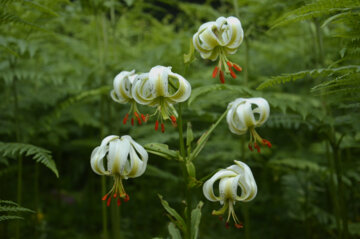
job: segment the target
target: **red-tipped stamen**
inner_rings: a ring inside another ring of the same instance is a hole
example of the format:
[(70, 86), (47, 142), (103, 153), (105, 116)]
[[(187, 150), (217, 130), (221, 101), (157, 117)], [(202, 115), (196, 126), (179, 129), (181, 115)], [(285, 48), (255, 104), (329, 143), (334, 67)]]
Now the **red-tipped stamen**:
[(148, 121), (147, 120), (147, 117), (143, 114), (141, 114), (141, 117), (144, 122)]
[(109, 207), (111, 202), (112, 197), (109, 197), (107, 201), (107, 207)]
[(228, 230), (229, 226), (229, 224), (230, 223), (226, 222), (225, 226)]
[(123, 124), (126, 124), (127, 120), (128, 120), (129, 114), (126, 114), (123, 120)]
[(128, 202), (130, 199), (128, 194), (126, 194), (124, 200), (124, 202)]
[(252, 151), (253, 151), (252, 145), (249, 143), (248, 146), (249, 150)]
[(223, 217), (221, 216), (219, 216), (219, 220), (222, 221), (223, 221)]
[(255, 149), (257, 149), (257, 152), (260, 153), (261, 152), (260, 149), (259, 145), (255, 142), (254, 145)]
[(138, 121), (138, 124), (141, 125), (142, 123), (141, 119), (138, 113), (136, 112), (134, 112), (134, 114)]
[(243, 228), (243, 224), (242, 223), (236, 224), (235, 222), (235, 227), (239, 229)]
[(234, 69), (240, 72), (242, 71), (242, 67), (238, 66), (240, 65), (234, 64), (233, 65)]
[(117, 205), (120, 206), (121, 205), (121, 201), (119, 197), (117, 200)]
[(115, 199), (117, 196), (117, 194), (115, 192), (113, 196)]
[(216, 66), (213, 71), (212, 76), (214, 78), (217, 76), (219, 68), (220, 67)]
[(163, 123), (161, 123), (161, 130), (163, 134), (165, 131), (165, 127)]
[(156, 120), (155, 125), (155, 129), (157, 132), (159, 125), (159, 124), (158, 120)]
[(173, 114), (171, 117), (170, 115), (171, 122), (172, 120), (172, 124), (175, 128), (177, 125), (176, 118)]
[(229, 61), (227, 61), (226, 64), (228, 65), (229, 69), (233, 67), (232, 63)]
[(232, 69), (230, 68), (229, 67), (230, 72), (230, 76), (231, 75), (233, 79), (236, 79), (236, 75)]
[(264, 145), (267, 145), (270, 149), (272, 146), (271, 142), (267, 141), (269, 140), (264, 139), (262, 141)]
[(108, 194), (107, 194), (103, 196), (102, 200), (105, 201), (107, 198)]
[(224, 72), (221, 70), (220, 71), (220, 80), (223, 85), (225, 82)]
[(134, 118), (131, 118), (131, 124), (133, 127), (134, 123)]

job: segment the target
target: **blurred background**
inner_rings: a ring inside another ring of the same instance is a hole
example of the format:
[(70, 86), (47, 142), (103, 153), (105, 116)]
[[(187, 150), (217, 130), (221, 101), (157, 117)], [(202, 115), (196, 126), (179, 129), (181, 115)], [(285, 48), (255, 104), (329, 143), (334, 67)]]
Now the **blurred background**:
[[(248, 134), (241, 136), (231, 134), (224, 119), (218, 126), (195, 162), (197, 179), (204, 178), (218, 169), (228, 167), (235, 160), (242, 160), (251, 167), (258, 186), (258, 196), (250, 203), (237, 203), (235, 209), (239, 218), (244, 224), (244, 229), (226, 228), (224, 222), (211, 215), (212, 210), (220, 208), (220, 204), (207, 201), (202, 194), (201, 186), (193, 190), (193, 202), (204, 201), (198, 238), (360, 238), (360, 164), (358, 160), (360, 150), (359, 93), (360, 1), (319, 0), (315, 1), (292, 0), (223, 0), (219, 1), (133, 0), (0, 0), (0, 229), (0, 238), (77, 238), (168, 238), (168, 218), (156, 194), (160, 194), (182, 215), (184, 208), (184, 183), (178, 162), (164, 159), (151, 154), (146, 173), (141, 177), (125, 181), (125, 188), (131, 200), (121, 205), (107, 208), (100, 199), (112, 185), (112, 179), (99, 177), (90, 169), (90, 154), (105, 136), (130, 134), (139, 144), (166, 143), (171, 149), (178, 150), (178, 130), (167, 123), (165, 133), (154, 132), (154, 119), (141, 126), (123, 125), (122, 120), (129, 109), (129, 105), (120, 105), (111, 100), (109, 95), (115, 75), (122, 71), (148, 72), (155, 65), (172, 66), (172, 71), (183, 75), (192, 85), (192, 96), (184, 106), (183, 117), (185, 124), (191, 122), (195, 140), (210, 127), (226, 109), (228, 103), (239, 97), (265, 97), (271, 106), (271, 117), (257, 132), (274, 145), (271, 149), (263, 148), (261, 154), (247, 150)], [(221, 16), (238, 16), (243, 26), (245, 37), (236, 54), (229, 56), (230, 60), (242, 66), (243, 70), (235, 80), (227, 75), (225, 86), (211, 77), (215, 62), (204, 60), (196, 53), (194, 61), (185, 69), (184, 54), (189, 52), (191, 38), (202, 23), (215, 20)], [(142, 107), (141, 112), (152, 113), (152, 109)]]

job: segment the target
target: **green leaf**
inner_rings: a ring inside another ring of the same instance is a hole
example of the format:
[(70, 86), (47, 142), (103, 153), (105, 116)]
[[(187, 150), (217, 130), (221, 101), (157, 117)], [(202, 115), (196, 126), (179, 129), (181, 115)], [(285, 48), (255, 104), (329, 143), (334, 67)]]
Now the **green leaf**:
[(186, 143), (188, 154), (190, 154), (191, 150), (191, 144), (194, 139), (194, 135), (193, 134), (191, 122), (188, 122), (187, 125), (187, 132)]
[(174, 223), (170, 222), (168, 226), (168, 230), (171, 237), (171, 239), (182, 239), (180, 231), (177, 229)]
[(159, 156), (169, 160), (180, 160), (179, 156), (180, 157), (178, 152), (173, 150), (170, 150), (168, 145), (159, 143), (151, 143), (144, 145), (144, 147), (147, 151), (148, 152)]
[(16, 158), (22, 155), (26, 157), (30, 157), (36, 161), (36, 162), (41, 163), (47, 167), (52, 171), (54, 172), (57, 177), (59, 177), (59, 175), (56, 166), (55, 161), (52, 159), (51, 152), (43, 148), (35, 146), (30, 144), (18, 143), (8, 143), (0, 142), (0, 155), (6, 157)]
[(189, 158), (190, 161), (195, 159), (204, 147), (211, 134), (227, 114), (227, 109), (212, 126), (200, 137), (197, 143), (195, 148), (191, 154)]
[(169, 215), (171, 217), (169, 217), (177, 227), (185, 233), (186, 231), (186, 225), (184, 220), (176, 211), (176, 210), (170, 207), (167, 201), (166, 202), (160, 194), (158, 194), (158, 196), (160, 200), (162, 205)]
[(194, 61), (195, 58), (194, 53), (194, 48), (192, 38), (190, 40), (190, 46), (188, 54), (184, 54), (184, 62), (185, 64), (189, 64)]
[(204, 202), (200, 201), (195, 209), (192, 210), (191, 215), (191, 224), (192, 228), (191, 233), (191, 239), (197, 239), (198, 237), (199, 227), (201, 219), (201, 209), (203, 205), (203, 203)]

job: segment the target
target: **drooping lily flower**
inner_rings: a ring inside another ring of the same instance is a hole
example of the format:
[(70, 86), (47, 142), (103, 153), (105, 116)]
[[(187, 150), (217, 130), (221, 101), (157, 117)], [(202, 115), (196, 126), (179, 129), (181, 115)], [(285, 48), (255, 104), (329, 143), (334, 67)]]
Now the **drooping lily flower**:
[[(208, 180), (204, 183), (203, 188), (203, 192), (205, 197), (209, 200), (213, 202), (219, 201), (223, 207), (218, 210), (215, 210), (211, 213), (214, 215), (223, 215), (228, 209), (228, 214), (226, 222), (226, 227), (230, 226), (229, 225), (229, 220), (231, 215), (237, 228), (242, 228), (243, 226), (237, 217), (234, 208), (236, 201), (248, 202), (255, 198), (257, 191), (257, 186), (254, 178), (250, 168), (244, 163), (240, 161), (235, 161), (235, 165), (230, 166), (225, 169), (221, 169), (216, 173)], [(215, 195), (214, 190), (214, 185), (218, 179), (219, 181), (219, 195)], [(238, 195), (238, 187), (240, 187), (241, 191), (240, 195)]]
[[(120, 206), (121, 202), (121, 197), (126, 203), (129, 199), (129, 195), (125, 191), (122, 180), (125, 179), (139, 177), (144, 173), (147, 165), (148, 157), (146, 150), (129, 136), (124, 136), (120, 137), (115, 135), (110, 135), (103, 139), (100, 146), (96, 147), (92, 152), (91, 157), (91, 165), (92, 169), (96, 174), (101, 175), (112, 176), (114, 179), (114, 184), (110, 191), (102, 198), (103, 201), (107, 200), (107, 206), (109, 206), (112, 198), (117, 199), (117, 205)], [(104, 165), (105, 155), (107, 159), (106, 163), (107, 167), (105, 169)]]
[(219, 75), (221, 83), (225, 83), (224, 68), (226, 73), (230, 73), (231, 77), (235, 79), (236, 75), (233, 68), (237, 71), (241, 72), (242, 68), (238, 65), (232, 62), (227, 59), (227, 55), (235, 53), (242, 42), (244, 35), (240, 20), (237, 18), (232, 16), (227, 18), (223, 17), (220, 17), (215, 21), (208, 22), (201, 25), (197, 32), (193, 35), (193, 44), (195, 48), (200, 54), (203, 59), (208, 59), (214, 61), (219, 58), (218, 65), (214, 68), (212, 76), (214, 78)]
[(134, 125), (134, 119), (136, 119), (137, 120), (139, 125), (141, 125), (142, 121), (146, 122), (148, 117), (143, 114), (139, 113), (136, 101), (133, 99), (132, 94), (132, 86), (135, 79), (135, 78), (139, 75), (135, 74), (135, 70), (131, 70), (133, 71), (123, 71), (118, 74), (114, 79), (113, 85), (114, 87), (110, 94), (111, 97), (114, 101), (119, 103), (124, 104), (130, 103), (131, 105), (129, 112), (127, 113), (123, 119), (123, 125), (124, 123), (125, 125), (128, 120), (130, 114), (131, 118), (131, 124)]
[(141, 74), (134, 82), (132, 92), (133, 97), (138, 103), (154, 107), (158, 107), (152, 116), (156, 115), (157, 117), (155, 124), (155, 130), (158, 130), (160, 120), (161, 127), (161, 131), (164, 132), (165, 128), (163, 121), (170, 119), (174, 127), (176, 127), (176, 119), (178, 115), (176, 110), (173, 105), (173, 104), (186, 101), (189, 97), (191, 93), (191, 85), (184, 77), (171, 71), (171, 67), (155, 66), (146, 74)]
[(258, 143), (265, 145), (271, 148), (271, 144), (268, 140), (264, 139), (256, 132), (255, 128), (260, 126), (264, 124), (267, 120), (270, 114), (270, 108), (268, 102), (263, 98), (251, 98), (247, 99), (243, 98), (239, 98), (228, 104), (227, 122), (231, 132), (238, 135), (244, 135), (249, 129), (250, 133), (250, 141), (248, 145), (249, 149), (253, 152), (253, 146), (260, 154), (260, 147)]

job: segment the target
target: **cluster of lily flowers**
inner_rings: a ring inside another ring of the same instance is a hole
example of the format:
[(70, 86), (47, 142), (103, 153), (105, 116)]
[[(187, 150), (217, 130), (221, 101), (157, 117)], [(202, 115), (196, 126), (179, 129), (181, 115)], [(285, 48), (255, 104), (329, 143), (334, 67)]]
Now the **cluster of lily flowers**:
[[(171, 71), (171, 67), (155, 66), (147, 73), (136, 74), (135, 70), (131, 71), (121, 71), (115, 78), (113, 84), (114, 89), (110, 93), (111, 98), (116, 102), (122, 104), (131, 104), (130, 109), (123, 119), (123, 124), (126, 124), (130, 116), (131, 118), (131, 125), (134, 125), (135, 119), (140, 126), (143, 122), (147, 122), (149, 118), (156, 117), (155, 126), (156, 132), (161, 125), (161, 130), (164, 134), (165, 128), (164, 121), (171, 120), (172, 125), (175, 127), (177, 126), (176, 120), (178, 115), (176, 110), (173, 104), (186, 101), (189, 97), (191, 93), (191, 85), (185, 78), (178, 74)], [(145, 115), (140, 113), (138, 109), (137, 104), (148, 106), (157, 108), (152, 115), (147, 114)]]
[[(155, 130), (158, 130), (160, 124), (162, 133), (165, 131), (164, 121), (170, 120), (173, 126), (176, 127), (177, 112), (173, 104), (186, 101), (190, 97), (191, 91), (191, 85), (184, 77), (171, 71), (171, 67), (155, 66), (147, 73), (135, 73), (135, 70), (120, 72), (115, 78), (113, 84), (114, 88), (110, 94), (114, 101), (121, 104), (130, 104), (130, 109), (123, 119), (123, 124), (127, 123), (129, 119), (133, 126), (136, 120), (140, 125), (155, 116)], [(117, 205), (121, 206), (121, 198), (125, 203), (131, 198), (125, 191), (123, 183), (124, 179), (139, 177), (145, 172), (148, 160), (148, 154), (145, 149), (128, 135), (122, 136), (110, 135), (103, 139), (100, 145), (94, 149), (91, 155), (91, 167), (96, 174), (114, 177), (114, 184), (110, 191), (101, 198), (105, 201), (108, 207), (113, 199), (117, 201)], [(232, 17), (220, 17), (216, 21), (203, 24), (193, 38), (193, 43), (202, 58), (214, 61), (219, 58), (218, 64), (214, 69), (212, 77), (219, 76), (221, 83), (225, 83), (225, 73), (230, 74), (232, 78), (236, 78), (234, 70), (241, 72), (241, 67), (227, 59), (227, 55), (235, 53), (243, 40), (243, 31), (239, 19)], [(257, 191), (257, 186), (251, 170), (244, 162), (234, 161), (235, 164), (218, 171), (203, 184), (203, 193), (208, 200), (221, 202), (222, 208), (213, 211), (213, 215), (222, 215), (228, 211), (225, 227), (229, 227), (229, 221), (232, 216), (236, 228), (243, 228), (242, 222), (237, 218), (234, 208), (236, 201), (248, 202), (255, 198)], [(238, 135), (243, 135), (250, 131), (250, 140), (248, 146), (252, 152), (255, 148), (260, 154), (260, 145), (271, 148), (271, 144), (268, 140), (264, 139), (254, 129), (261, 126), (269, 119), (270, 109), (268, 102), (262, 98), (239, 98), (228, 104), (226, 121), (231, 132)], [(138, 109), (138, 104), (152, 107), (156, 110), (151, 114), (141, 114)], [(214, 185), (218, 185), (218, 196), (214, 192)], [(241, 190), (239, 194), (238, 190), (239, 186)]]

